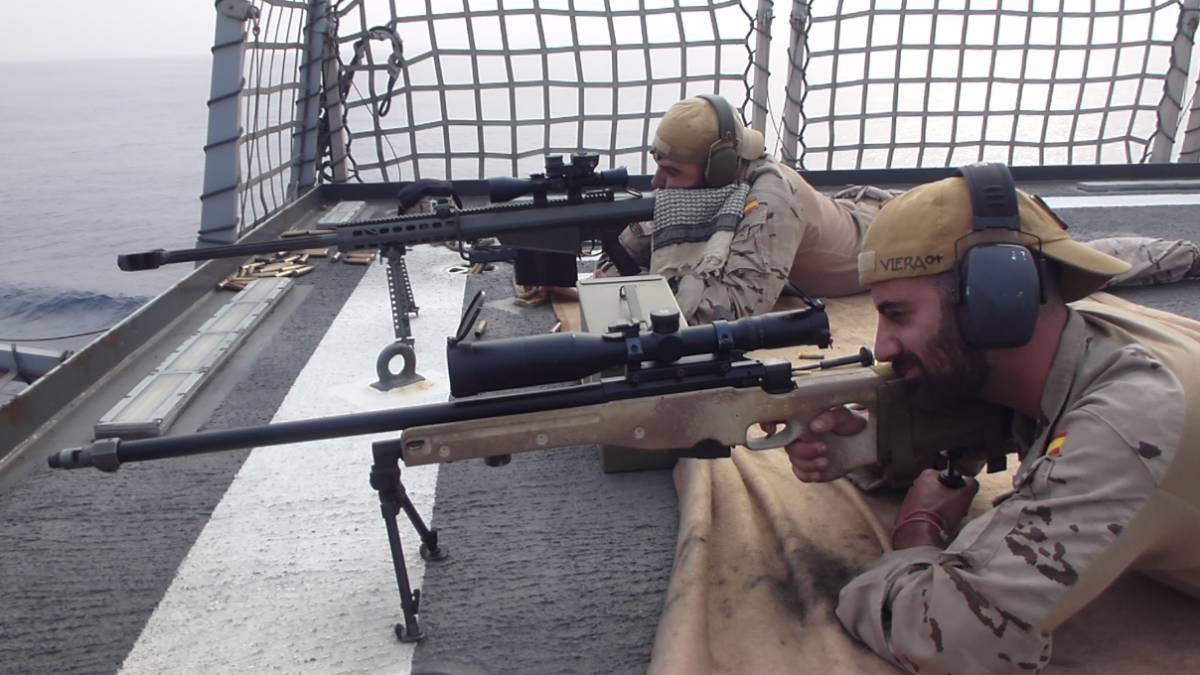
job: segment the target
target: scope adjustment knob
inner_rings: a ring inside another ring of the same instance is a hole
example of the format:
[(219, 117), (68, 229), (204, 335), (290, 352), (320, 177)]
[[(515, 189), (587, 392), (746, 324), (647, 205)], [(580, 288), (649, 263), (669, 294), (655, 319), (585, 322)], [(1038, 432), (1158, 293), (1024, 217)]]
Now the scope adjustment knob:
[(680, 318), (679, 314), (676, 310), (661, 308), (662, 309), (653, 310), (650, 315), (652, 329), (655, 334), (671, 334), (677, 332), (680, 326)]

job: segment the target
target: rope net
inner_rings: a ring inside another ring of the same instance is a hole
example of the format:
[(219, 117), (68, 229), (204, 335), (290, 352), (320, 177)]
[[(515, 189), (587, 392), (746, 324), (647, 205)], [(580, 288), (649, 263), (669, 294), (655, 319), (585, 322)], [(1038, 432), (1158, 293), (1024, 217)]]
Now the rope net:
[[(597, 153), (602, 164), (647, 174), (654, 168), (647, 153), (658, 121), (670, 105), (690, 95), (717, 92), (758, 119), (775, 154), (808, 169), (938, 167), (984, 160), (1020, 165), (1120, 163), (1190, 159), (1197, 155), (1194, 40), (1199, 0), (795, 0), (772, 23), (770, 0), (432, 0), (397, 2), (357, 0), (254, 0), (259, 13), (245, 25), (239, 145), (239, 235), (280, 209), (315, 179), (301, 171), (302, 157), (319, 156), (319, 180), (367, 182), (525, 175), (543, 170), (545, 154)], [(751, 87), (769, 79), (776, 93), (751, 102)], [(767, 29), (775, 38), (773, 54), (755, 54)]]
[[(808, 169), (956, 166), (975, 161), (1001, 161), (1013, 165), (1132, 163), (1148, 160), (1155, 134), (1174, 134), (1161, 118), (1183, 96), (1164, 90), (1169, 74), (1182, 70), (1185, 76), (1192, 43), (1180, 24), (1180, 0), (837, 0), (803, 1), (809, 15), (803, 26), (807, 54), (796, 66), (804, 71), (804, 89), (791, 93), (802, 101), (799, 164)], [(1183, 38), (1183, 49), (1172, 49), (1178, 35)]]
[(239, 142), (239, 169), (241, 178), (239, 204), (241, 214), (239, 230), (245, 232), (287, 204), (290, 198), (287, 187), (293, 165), (293, 136), (303, 123), (296, 114), (297, 99), (301, 89), (299, 70), (304, 54), (304, 30), (308, 16), (308, 2), (282, 0), (263, 0), (257, 3), (259, 15), (248, 22), (243, 61), (243, 84), (241, 106), (241, 136)]
[(341, 2), (335, 7), (350, 154), (356, 164), (353, 177), (367, 181), (437, 177), (472, 178), (502, 175), (519, 176), (544, 169), (543, 154), (598, 153), (605, 164), (647, 172), (647, 153), (656, 123), (671, 104), (693, 94), (719, 92), (737, 105), (745, 102), (750, 16), (736, 0), (428, 0), (402, 3)]

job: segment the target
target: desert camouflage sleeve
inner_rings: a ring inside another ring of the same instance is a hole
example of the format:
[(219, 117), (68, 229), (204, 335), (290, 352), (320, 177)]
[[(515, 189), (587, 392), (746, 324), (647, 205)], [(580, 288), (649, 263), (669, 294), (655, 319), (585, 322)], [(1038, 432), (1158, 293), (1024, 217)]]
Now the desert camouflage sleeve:
[(853, 580), (841, 592), (837, 615), (848, 631), (878, 653), (911, 673), (957, 673), (1040, 672), (1050, 661), (1051, 639), (1037, 628), (1042, 619), (1112, 543), (1155, 490), (1174, 456), (1183, 412), (1178, 382), (1169, 374), (1142, 368), (1128, 377), (1086, 393), (1048, 436), (1045, 453), (1019, 472), (1015, 491), (983, 516), (969, 523), (945, 551), (926, 546), (884, 554), (876, 567)]
[[(618, 238), (618, 242), (630, 255), (643, 271), (649, 268), (651, 255), (652, 237), (642, 223), (634, 223), (623, 229)], [(607, 254), (601, 254), (595, 268), (607, 276), (619, 276), (619, 271)]]
[(754, 181), (747, 199), (743, 217), (733, 237), (722, 276), (685, 276), (679, 279), (676, 293), (682, 312), (690, 324), (707, 323), (719, 319), (731, 319), (768, 312), (773, 308), (783, 289), (803, 233), (800, 215), (792, 199), (795, 189), (776, 172), (762, 174)]

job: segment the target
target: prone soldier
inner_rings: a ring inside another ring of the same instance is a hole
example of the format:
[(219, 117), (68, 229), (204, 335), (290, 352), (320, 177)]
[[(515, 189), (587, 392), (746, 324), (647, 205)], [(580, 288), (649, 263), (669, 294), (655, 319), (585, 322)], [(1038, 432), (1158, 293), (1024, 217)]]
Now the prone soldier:
[[(620, 243), (643, 269), (669, 279), (684, 317), (690, 324), (771, 312), (789, 281), (810, 296), (833, 297), (861, 292), (855, 264), (863, 235), (890, 192), (869, 187), (853, 187), (831, 198), (814, 189), (799, 173), (767, 155), (762, 133), (745, 127), (732, 105), (720, 96), (706, 95), (682, 100), (671, 107), (658, 125), (651, 153), (658, 165), (652, 184), (657, 189), (654, 221), (631, 225), (620, 235)], [(605, 257), (597, 264), (597, 276), (615, 276), (615, 266)]]

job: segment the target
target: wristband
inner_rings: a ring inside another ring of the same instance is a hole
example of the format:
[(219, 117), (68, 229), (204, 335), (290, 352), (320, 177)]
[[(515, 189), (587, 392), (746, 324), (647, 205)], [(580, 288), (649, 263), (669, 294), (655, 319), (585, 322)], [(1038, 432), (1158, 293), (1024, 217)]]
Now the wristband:
[(894, 551), (895, 547), (895, 537), (903, 527), (916, 522), (923, 522), (934, 527), (938, 538), (937, 545), (941, 548), (948, 540), (944, 519), (936, 512), (926, 509), (914, 509), (904, 515), (902, 519), (896, 523), (892, 531), (889, 541)]

